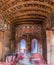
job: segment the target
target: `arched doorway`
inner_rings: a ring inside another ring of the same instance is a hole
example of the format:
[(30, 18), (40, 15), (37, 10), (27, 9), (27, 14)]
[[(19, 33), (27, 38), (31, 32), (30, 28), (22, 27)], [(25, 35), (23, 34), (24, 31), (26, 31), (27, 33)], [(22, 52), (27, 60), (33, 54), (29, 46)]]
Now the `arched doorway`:
[[(16, 44), (19, 43), (20, 45), (19, 41), (21, 41), (23, 39), (27, 41), (26, 45), (27, 47), (26, 48), (26, 52), (29, 53), (31, 53), (31, 48), (32, 40), (35, 39), (37, 40), (38, 44), (38, 53), (41, 54), (44, 58), (48, 58), (46, 56), (47, 52), (45, 51), (47, 51), (46, 46), (45, 33), (43, 32), (45, 32), (43, 28), (42, 30), (42, 25), (40, 24), (29, 24), (25, 23), (27, 24), (21, 24), (17, 25), (16, 30), (16, 35), (17, 33), (16, 40)], [(29, 28), (28, 29), (28, 27), (29, 27)], [(20, 46), (19, 45), (19, 47), (20, 47)], [(36, 48), (36, 47), (35, 46), (35, 48)], [(30, 55), (31, 55), (32, 54), (30, 54)]]

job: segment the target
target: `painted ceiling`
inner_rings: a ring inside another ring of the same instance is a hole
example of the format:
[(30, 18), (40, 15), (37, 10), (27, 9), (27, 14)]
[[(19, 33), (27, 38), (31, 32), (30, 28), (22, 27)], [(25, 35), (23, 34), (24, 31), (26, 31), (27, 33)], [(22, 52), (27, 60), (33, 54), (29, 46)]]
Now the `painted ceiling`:
[(46, 20), (51, 12), (53, 11), (54, 7), (54, 0), (0, 0), (0, 12), (3, 16), (4, 18), (10, 20), (12, 22), (26, 22), (27, 21), (28, 23), (28, 19), (30, 21), (35, 20), (35, 22), (38, 21), (46, 21)]

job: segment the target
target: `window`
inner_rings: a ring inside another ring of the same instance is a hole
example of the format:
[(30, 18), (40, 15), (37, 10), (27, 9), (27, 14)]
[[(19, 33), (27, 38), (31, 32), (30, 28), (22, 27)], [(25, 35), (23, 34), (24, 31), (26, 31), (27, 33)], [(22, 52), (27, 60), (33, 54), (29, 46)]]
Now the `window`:
[(31, 53), (38, 53), (38, 43), (37, 39), (32, 39), (31, 46)]
[(20, 52), (24, 52), (26, 49), (26, 42), (23, 38), (20, 42)]

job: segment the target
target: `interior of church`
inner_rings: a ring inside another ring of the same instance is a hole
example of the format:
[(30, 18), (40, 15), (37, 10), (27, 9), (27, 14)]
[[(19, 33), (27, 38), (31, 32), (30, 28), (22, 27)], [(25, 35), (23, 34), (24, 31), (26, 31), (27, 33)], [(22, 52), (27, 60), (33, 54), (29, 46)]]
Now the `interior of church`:
[(0, 0), (0, 63), (3, 62), (7, 62), (5, 63), (9, 62), (9, 64), (12, 60), (12, 63), (16, 63), (11, 65), (32, 65), (41, 64), (39, 63), (43, 64), (54, 63), (54, 0)]

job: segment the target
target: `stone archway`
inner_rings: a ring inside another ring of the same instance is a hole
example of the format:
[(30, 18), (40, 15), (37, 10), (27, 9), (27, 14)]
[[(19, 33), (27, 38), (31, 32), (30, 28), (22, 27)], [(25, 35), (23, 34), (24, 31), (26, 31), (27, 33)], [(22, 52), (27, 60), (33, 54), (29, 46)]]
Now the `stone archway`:
[(39, 51), (39, 53), (43, 53), (40, 55), (43, 55), (44, 58), (47, 59), (47, 55), (46, 57), (47, 53), (46, 50), (47, 52), (46, 44), (46, 40), (44, 39), (46, 39), (45, 35), (45, 31), (42, 26), (42, 24), (34, 24), (30, 23), (32, 24), (20, 24), (16, 26), (15, 32), (17, 36), (15, 36), (16, 45), (17, 47), (17, 43), (22, 39), (25, 39), (27, 42), (27, 51), (30, 52), (31, 52), (31, 43), (32, 39), (35, 39), (33, 38), (38, 39), (39, 47), (40, 45), (39, 50), (41, 46), (42, 51)]

